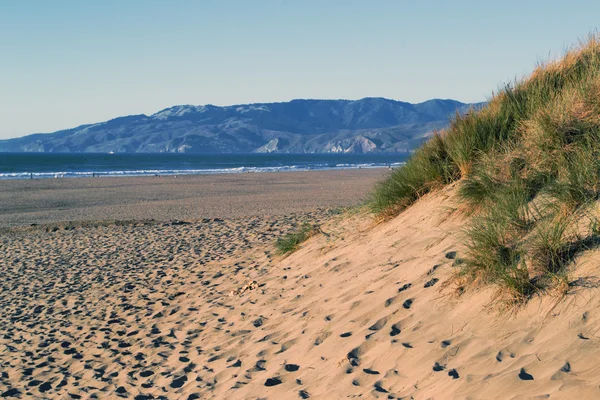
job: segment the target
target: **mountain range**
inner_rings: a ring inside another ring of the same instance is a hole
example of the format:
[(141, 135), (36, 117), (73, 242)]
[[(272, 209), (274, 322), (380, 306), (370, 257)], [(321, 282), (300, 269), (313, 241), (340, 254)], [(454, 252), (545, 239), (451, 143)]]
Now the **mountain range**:
[(223, 107), (211, 105), (198, 106), (186, 105), (173, 106), (148, 116), (143, 114), (120, 117), (105, 122), (90, 124), (46, 134), (34, 134), (14, 139), (0, 140), (0, 152), (118, 152), (133, 153), (137, 152), (208, 153), (344, 153), (407, 152), (417, 147), (434, 132), (448, 126), (449, 118), (458, 113), (464, 113), (473, 108), (479, 108), (483, 103), (466, 104), (455, 100), (434, 99), (415, 104), (382, 98), (366, 98), (359, 100), (295, 100), (279, 103), (263, 103), (227, 106)]

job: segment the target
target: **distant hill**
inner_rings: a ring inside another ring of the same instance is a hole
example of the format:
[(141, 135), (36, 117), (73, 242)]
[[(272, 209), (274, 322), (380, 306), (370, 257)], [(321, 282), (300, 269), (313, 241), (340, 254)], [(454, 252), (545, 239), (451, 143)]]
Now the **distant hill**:
[(210, 105), (200, 106), (182, 105), (168, 108), (151, 115), (135, 115), (116, 118), (108, 121), (45, 134), (34, 134), (19, 138), (0, 141), (0, 152), (121, 152), (232, 153), (267, 152), (288, 153), (342, 153), (405, 152), (417, 147), (434, 131), (445, 127), (456, 112), (464, 113), (472, 107), (479, 108), (481, 104), (467, 104), (452, 100), (435, 99), (416, 104), (380, 98), (365, 98), (360, 100), (293, 100), (289, 102), (239, 105), (222, 107)]

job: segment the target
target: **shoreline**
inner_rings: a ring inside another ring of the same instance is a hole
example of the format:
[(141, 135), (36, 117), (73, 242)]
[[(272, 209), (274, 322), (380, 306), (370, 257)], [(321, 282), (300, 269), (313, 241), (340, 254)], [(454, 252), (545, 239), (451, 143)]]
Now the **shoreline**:
[(358, 165), (338, 167), (324, 167), (320, 168), (300, 167), (238, 167), (226, 169), (174, 170), (133, 170), (96, 172), (90, 171), (74, 171), (30, 172), (0, 173), (0, 181), (31, 180), (64, 179), (108, 178), (165, 177), (176, 177), (206, 175), (253, 174), (275, 173), (320, 172), (351, 170), (374, 169), (382, 169), (391, 170), (403, 166), (406, 162), (398, 162), (381, 165)]
[(26, 179), (0, 180), (0, 227), (4, 227), (79, 221), (108, 221), (145, 220), (152, 219), (162, 221), (226, 217), (264, 216), (311, 211), (315, 209), (358, 205), (364, 200), (375, 184), (391, 171), (386, 168), (351, 169), (280, 172), (163, 176), (114, 177), (66, 179)]

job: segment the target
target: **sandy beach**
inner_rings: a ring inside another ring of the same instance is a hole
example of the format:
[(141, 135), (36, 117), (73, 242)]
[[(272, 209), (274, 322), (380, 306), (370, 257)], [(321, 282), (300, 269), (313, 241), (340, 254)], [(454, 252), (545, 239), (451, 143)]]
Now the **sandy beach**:
[[(359, 204), (375, 182), (387, 174), (387, 169), (168, 177), (34, 180), (0, 182), (0, 209), (1, 243), (0, 273), (3, 277), (0, 300), (0, 396), (12, 398), (206, 398), (199, 388), (186, 385), (189, 373), (200, 369), (210, 371), (209, 364), (199, 365), (198, 356), (213, 353), (203, 333), (220, 311), (229, 292), (252, 282), (268, 272), (276, 257), (272, 254), (274, 241), (303, 223), (321, 224), (340, 213), (339, 207)], [(217, 331), (228, 325), (223, 317), (218, 317)], [(263, 292), (264, 283), (259, 283), (253, 292)], [(194, 382), (202, 382), (201, 375), (195, 375)], [(259, 327), (260, 317), (251, 322)], [(212, 362), (223, 356), (210, 356)]]
[[(465, 215), (457, 209), (455, 188), (449, 187), (418, 202), (408, 211), (388, 222), (376, 224), (371, 216), (360, 211), (340, 212), (339, 208), (318, 207), (310, 211), (284, 212), (275, 214), (183, 219), (144, 221), (54, 223), (4, 228), (0, 234), (0, 395), (4, 398), (37, 399), (299, 399), (378, 398), (384, 399), (513, 398), (596, 398), (600, 395), (598, 370), (600, 318), (593, 276), (600, 254), (594, 250), (578, 261), (572, 276), (573, 286), (561, 302), (550, 296), (535, 298), (512, 316), (494, 306), (495, 290), (464, 288), (456, 278), (456, 254), (463, 250), (459, 238)], [(276, 255), (274, 241), (306, 222), (320, 225), (322, 230), (289, 256)], [(29, 182), (33, 185), (54, 185), (77, 186), (74, 198), (95, 182)], [(322, 199), (306, 198), (293, 207), (323, 206)], [(288, 175), (268, 177), (280, 182), (280, 194), (286, 191)], [(127, 186), (123, 180), (107, 183), (123, 185), (115, 188), (126, 197)], [(237, 177), (250, 188), (257, 177)], [(266, 210), (263, 205), (245, 205), (244, 210)], [(136, 210), (131, 197), (124, 210)], [(319, 185), (307, 175), (305, 186)], [(172, 197), (167, 206), (179, 209)], [(254, 199), (264, 197), (257, 188)], [(131, 213), (126, 218), (149, 215)], [(161, 197), (175, 196), (165, 190)]]

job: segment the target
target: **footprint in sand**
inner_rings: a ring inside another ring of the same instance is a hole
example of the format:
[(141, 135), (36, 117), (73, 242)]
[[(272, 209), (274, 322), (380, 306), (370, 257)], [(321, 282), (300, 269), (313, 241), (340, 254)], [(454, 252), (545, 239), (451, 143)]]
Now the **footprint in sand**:
[(389, 307), (391, 305), (397, 300), (398, 296), (394, 296), (396, 297), (392, 297), (386, 300), (384, 305), (385, 307)]
[(389, 317), (385, 316), (387, 317), (383, 317), (378, 320), (371, 326), (368, 329), (372, 331), (377, 331), (381, 329), (387, 324)]
[(384, 388), (383, 389), (382, 383), (378, 381), (378, 382), (375, 383), (374, 386), (373, 385), (375, 391), (381, 393), (389, 393), (389, 391)]
[(324, 342), (331, 334), (331, 332), (325, 332), (316, 337), (313, 343), (316, 346), (318, 346)]
[(571, 366), (569, 362), (567, 361), (553, 376), (552, 374), (551, 380), (558, 380), (565, 379), (567, 374), (571, 373)]

